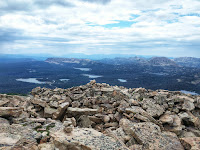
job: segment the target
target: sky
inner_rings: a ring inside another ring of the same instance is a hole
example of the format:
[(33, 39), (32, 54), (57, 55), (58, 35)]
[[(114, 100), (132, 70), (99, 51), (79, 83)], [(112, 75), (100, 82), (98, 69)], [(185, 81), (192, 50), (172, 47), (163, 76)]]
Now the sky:
[(125, 54), (148, 55), (179, 57), (185, 56), (200, 57), (200, 0), (0, 0), (0, 54), (52, 54), (60, 56), (72, 53), (81, 53), (89, 55), (94, 54)]

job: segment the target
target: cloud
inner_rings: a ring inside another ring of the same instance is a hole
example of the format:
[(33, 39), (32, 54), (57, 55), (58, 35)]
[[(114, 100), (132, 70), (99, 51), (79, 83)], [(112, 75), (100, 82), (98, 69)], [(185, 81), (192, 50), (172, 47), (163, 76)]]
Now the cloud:
[(46, 8), (50, 6), (56, 5), (64, 7), (73, 7), (74, 6), (70, 1), (62, 0), (35, 0), (34, 3), (36, 5), (40, 7), (41, 8)]
[(110, 0), (80, 0), (83, 1), (93, 3), (107, 4), (108, 3), (112, 1)]
[(178, 56), (187, 55), (191, 55), (200, 57), (199, 49), (200, 37), (200, 1), (194, 0), (175, 0), (171, 1), (159, 0), (150, 0), (147, 4), (146, 0), (111, 0), (75, 0), (71, 1), (67, 0), (51, 0), (47, 1), (35, 0), (9, 0), (5, 1), (0, 1), (0, 53), (6, 52), (13, 53), (40, 53), (40, 52), (65, 54), (74, 52), (78, 53), (82, 52), (86, 54), (111, 53), (122, 53), (149, 54), (170, 56), (174, 55)]

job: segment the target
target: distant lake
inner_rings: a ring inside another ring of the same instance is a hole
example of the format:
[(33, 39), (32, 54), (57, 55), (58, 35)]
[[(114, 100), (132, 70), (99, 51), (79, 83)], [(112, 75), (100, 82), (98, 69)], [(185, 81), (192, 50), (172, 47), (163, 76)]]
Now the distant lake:
[(90, 71), (92, 69), (90, 68), (73, 68), (76, 69), (83, 71)]
[(65, 82), (69, 81), (71, 79), (59, 79), (60, 81)]
[(36, 70), (28, 69), (28, 70), (30, 73), (35, 72), (36, 72)]
[(40, 81), (36, 78), (25, 78), (27, 79), (23, 78), (18, 78), (20, 79), (16, 79), (16, 81), (24, 82), (38, 84), (46, 84), (46, 82), (42, 82)]
[(117, 80), (124, 83), (128, 81), (124, 79), (123, 79), (119, 79)]
[(198, 93), (189, 91), (181, 90), (182, 93), (187, 94), (196, 95), (200, 95)]
[(86, 76), (90, 78), (97, 78), (102, 77), (104, 76), (98, 75), (93, 75), (87, 74), (83, 74), (83, 76)]

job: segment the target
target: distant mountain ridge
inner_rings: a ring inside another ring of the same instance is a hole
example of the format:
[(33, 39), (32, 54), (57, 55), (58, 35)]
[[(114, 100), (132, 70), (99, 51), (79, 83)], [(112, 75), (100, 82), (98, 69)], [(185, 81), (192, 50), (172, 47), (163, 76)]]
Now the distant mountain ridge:
[(200, 68), (200, 58), (188, 57), (182, 57), (178, 58), (175, 58), (174, 61), (178, 64), (182, 66), (189, 67), (191, 67)]
[(84, 59), (72, 58), (49, 58), (45, 60), (45, 62), (57, 64), (63, 64), (67, 63), (74, 64), (78, 64), (85, 65), (94, 64), (97, 62), (88, 59)]
[(151, 65), (158, 66), (179, 66), (176, 64), (177, 63), (172, 60), (168, 58), (164, 57), (154, 57), (150, 59), (149, 62)]
[(136, 57), (131, 57), (127, 58), (123, 57), (110, 58), (106, 58), (99, 60), (82, 59), (78, 58), (47, 58), (45, 61), (45, 62), (57, 64), (64, 64), (68, 63), (73, 64), (90, 65), (100, 63), (104, 64), (119, 65), (133, 65), (133, 64), (145, 66), (160, 66), (164, 67), (168, 66), (179, 67), (189, 67), (200, 68), (200, 58), (187, 57), (183, 57), (172, 59), (165, 57), (156, 57), (146, 58), (140, 57), (134, 56)]

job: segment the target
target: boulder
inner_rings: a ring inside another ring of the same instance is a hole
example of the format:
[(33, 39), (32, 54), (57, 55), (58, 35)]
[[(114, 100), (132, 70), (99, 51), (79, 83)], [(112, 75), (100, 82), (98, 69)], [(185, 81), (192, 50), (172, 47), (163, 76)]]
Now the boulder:
[(44, 101), (43, 100), (34, 98), (35, 99), (31, 99), (31, 101), (32, 103), (40, 106), (45, 107), (47, 106), (47, 103)]
[(183, 148), (180, 142), (176, 136), (171, 136), (167, 134), (161, 132), (160, 127), (150, 122), (147, 122), (143, 123), (137, 123), (132, 125), (130, 132), (132, 136), (136, 139), (138, 143), (143, 145), (148, 149), (156, 149), (169, 150), (173, 149), (174, 150), (183, 150)]
[(161, 121), (166, 131), (170, 131), (176, 133), (178, 135), (182, 132), (182, 128), (183, 128), (182, 124), (181, 120), (182, 121), (180, 117), (178, 115), (174, 115), (167, 113), (165, 113), (165, 114), (161, 116), (159, 120)]
[(86, 115), (82, 115), (78, 118), (77, 122), (78, 126), (84, 128), (91, 128), (92, 123), (88, 116)]
[(7, 119), (1, 118), (0, 119), (0, 125), (3, 124), (5, 124), (10, 125), (9, 121)]
[(186, 111), (191, 111), (195, 109), (195, 106), (193, 102), (188, 100), (185, 100), (182, 106), (182, 109)]
[(120, 142), (97, 131), (93, 129), (89, 128), (76, 128), (69, 134), (64, 133), (62, 130), (57, 131), (53, 130), (50, 133), (51, 136), (56, 148), (57, 148), (60, 150), (103, 150), (103, 149), (108, 150), (114, 150), (118, 149), (123, 150), (128, 150), (128, 148), (124, 147)]
[(200, 148), (200, 137), (189, 137), (185, 138), (181, 138), (180, 140), (185, 149), (186, 150), (199, 150)]
[(39, 150), (55, 150), (55, 147), (53, 143), (42, 143), (44, 144), (39, 144), (38, 147)]
[(189, 126), (193, 126), (199, 128), (200, 128), (200, 119), (192, 114), (192, 113), (188, 111), (186, 112), (177, 114), (179, 115), (179, 116), (182, 120), (184, 125)]
[(137, 114), (137, 113), (142, 114), (146, 112), (140, 107), (138, 106), (131, 106), (130, 108), (126, 108), (125, 111), (126, 113), (130, 113)]
[(45, 107), (44, 110), (44, 117), (47, 118), (52, 118), (53, 114), (58, 111), (57, 110), (57, 109), (52, 108), (48, 106), (49, 107)]
[(69, 102), (65, 102), (65, 103), (60, 104), (57, 109), (57, 111), (53, 113), (53, 119), (63, 119), (61, 118), (65, 113), (65, 112), (67, 109), (69, 105)]
[(1, 124), (0, 127), (0, 150), (2, 146), (3, 147), (6, 149), (8, 149), (12, 147), (22, 146), (24, 148), (30, 147), (37, 144), (36, 139), (34, 139), (34, 134), (36, 134), (33, 130), (25, 126), (24, 126), (17, 124), (8, 125), (6, 124)]
[(163, 106), (160, 106), (158, 103), (157, 105), (153, 99), (144, 99), (142, 102), (142, 108), (146, 110), (147, 113), (153, 117), (157, 117), (161, 116), (164, 112), (165, 111)]
[(174, 96), (173, 98), (177, 100), (175, 101), (189, 101), (193, 103), (195, 100), (192, 98), (188, 96), (184, 95), (179, 95), (181, 96)]

